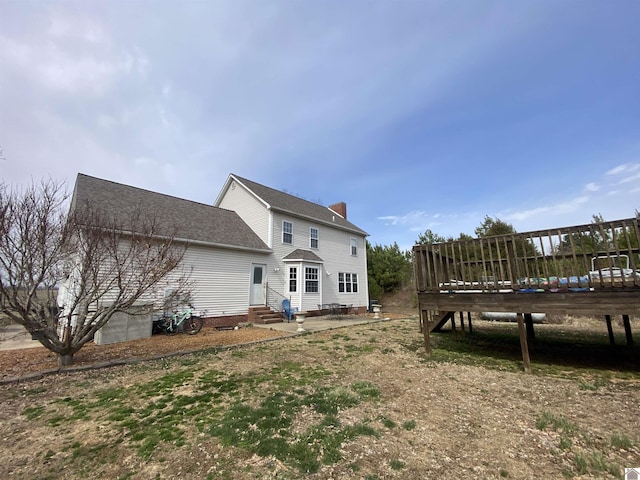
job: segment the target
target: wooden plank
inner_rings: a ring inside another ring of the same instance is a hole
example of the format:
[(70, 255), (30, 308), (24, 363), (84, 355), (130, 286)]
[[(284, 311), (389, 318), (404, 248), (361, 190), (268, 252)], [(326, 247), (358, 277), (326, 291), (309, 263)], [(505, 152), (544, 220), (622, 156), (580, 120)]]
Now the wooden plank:
[(526, 313), (525, 312), (524, 317), (527, 333), (527, 338), (531, 341), (535, 339), (535, 333), (533, 325), (533, 318), (531, 313)]
[(527, 336), (522, 313), (517, 313), (517, 319), (521, 348), (522, 356), (524, 365), (524, 369), (525, 373), (531, 373), (531, 365), (528, 346), (527, 340)]
[(613, 332), (611, 319), (611, 315), (605, 315), (605, 319), (606, 321), (610, 345), (615, 345), (615, 340)]
[(623, 322), (625, 331), (625, 335), (627, 344), (628, 347), (632, 348), (634, 343), (631, 329), (629, 315), (623, 315)]
[(488, 311), (505, 312), (543, 312), (549, 314), (624, 315), (640, 315), (640, 290), (628, 290), (623, 291), (599, 290), (591, 292), (547, 293), (432, 293), (422, 292), (418, 294), (419, 300), (423, 308), (434, 310), (478, 312)]
[[(445, 325), (447, 321), (451, 320), (454, 322), (455, 311), (445, 311), (439, 319), (435, 321), (432, 327), (429, 327), (431, 331), (437, 332)], [(452, 326), (455, 331), (455, 324)]]
[(422, 310), (423, 334), (425, 350), (425, 354), (428, 359), (431, 355), (432, 351), (430, 341), (430, 329), (428, 324), (429, 316), (427, 310)]

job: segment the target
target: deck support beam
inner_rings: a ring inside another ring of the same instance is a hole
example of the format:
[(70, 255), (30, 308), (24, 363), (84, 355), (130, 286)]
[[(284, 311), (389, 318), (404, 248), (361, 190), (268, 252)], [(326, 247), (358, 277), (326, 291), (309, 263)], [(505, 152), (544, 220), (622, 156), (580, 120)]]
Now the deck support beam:
[(611, 315), (605, 315), (605, 317), (607, 328), (610, 345), (615, 345), (615, 340), (613, 332), (611, 319)]
[(422, 330), (424, 339), (425, 351), (426, 358), (430, 358), (431, 354), (430, 336), (429, 317), (429, 313), (426, 309), (421, 311), (422, 325)]
[(520, 341), (525, 373), (531, 373), (531, 365), (528, 346), (527, 338), (527, 334), (524, 319), (522, 313), (517, 313), (517, 319)]
[(628, 347), (631, 348), (633, 347), (633, 339), (630, 322), (629, 315), (623, 315), (623, 322), (625, 331), (626, 341)]
[(533, 318), (531, 313), (525, 313), (524, 316), (527, 334), (527, 338), (531, 341), (535, 339), (535, 333), (533, 325)]

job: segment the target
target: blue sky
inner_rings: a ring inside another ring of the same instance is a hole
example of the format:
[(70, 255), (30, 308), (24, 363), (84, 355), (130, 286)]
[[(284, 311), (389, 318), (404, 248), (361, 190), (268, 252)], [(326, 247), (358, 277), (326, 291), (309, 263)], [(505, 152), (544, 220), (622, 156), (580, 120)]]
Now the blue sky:
[(231, 172), (325, 205), (345, 201), (349, 219), (369, 233), (371, 243), (409, 248), (427, 227), (444, 236), (473, 232), (486, 215), (497, 216), (522, 231), (588, 223), (596, 212), (611, 220), (633, 216), (640, 203), (640, 1), (586, 1), (270, 0), (33, 2), (0, 0), (0, 179), (10, 184), (24, 184), (47, 175), (67, 182), (70, 190), (78, 172), (210, 204)]

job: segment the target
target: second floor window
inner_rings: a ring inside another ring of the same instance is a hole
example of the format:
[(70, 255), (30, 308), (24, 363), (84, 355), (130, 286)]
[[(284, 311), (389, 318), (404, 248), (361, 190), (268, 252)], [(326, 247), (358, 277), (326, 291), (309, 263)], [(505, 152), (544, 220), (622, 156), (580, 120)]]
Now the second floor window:
[(317, 249), (319, 244), (319, 233), (317, 228), (311, 227), (310, 230), (310, 248), (315, 249)]
[(293, 242), (293, 225), (292, 223), (287, 221), (283, 221), (282, 238), (282, 243), (288, 244), (292, 244)]
[(351, 238), (350, 241), (350, 247), (351, 255), (353, 256), (357, 256), (357, 239), (355, 238)]

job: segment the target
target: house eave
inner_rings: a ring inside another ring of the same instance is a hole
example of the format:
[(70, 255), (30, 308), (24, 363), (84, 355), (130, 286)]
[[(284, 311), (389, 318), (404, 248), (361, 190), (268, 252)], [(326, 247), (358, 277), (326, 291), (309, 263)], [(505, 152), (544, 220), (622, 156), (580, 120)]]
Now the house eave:
[(295, 258), (291, 259), (284, 259), (283, 262), (286, 263), (312, 263), (321, 265), (324, 264), (324, 260), (316, 260), (300, 258)]
[(189, 245), (196, 245), (206, 247), (220, 248), (223, 249), (244, 251), (258, 253), (270, 254), (273, 253), (271, 249), (265, 249), (250, 247), (217, 243), (213, 242), (209, 242), (197, 240), (192, 240), (184, 238), (174, 238), (174, 241), (185, 243)]
[[(344, 231), (356, 234), (365, 237), (370, 235), (366, 232), (356, 228), (352, 228), (323, 220), (319, 219), (316, 217), (309, 216), (288, 210), (276, 207), (267, 207), (272, 211), (289, 215), (293, 217), (302, 219), (310, 221), (319, 224), (332, 227)], [(339, 214), (335, 214), (339, 216)]]

